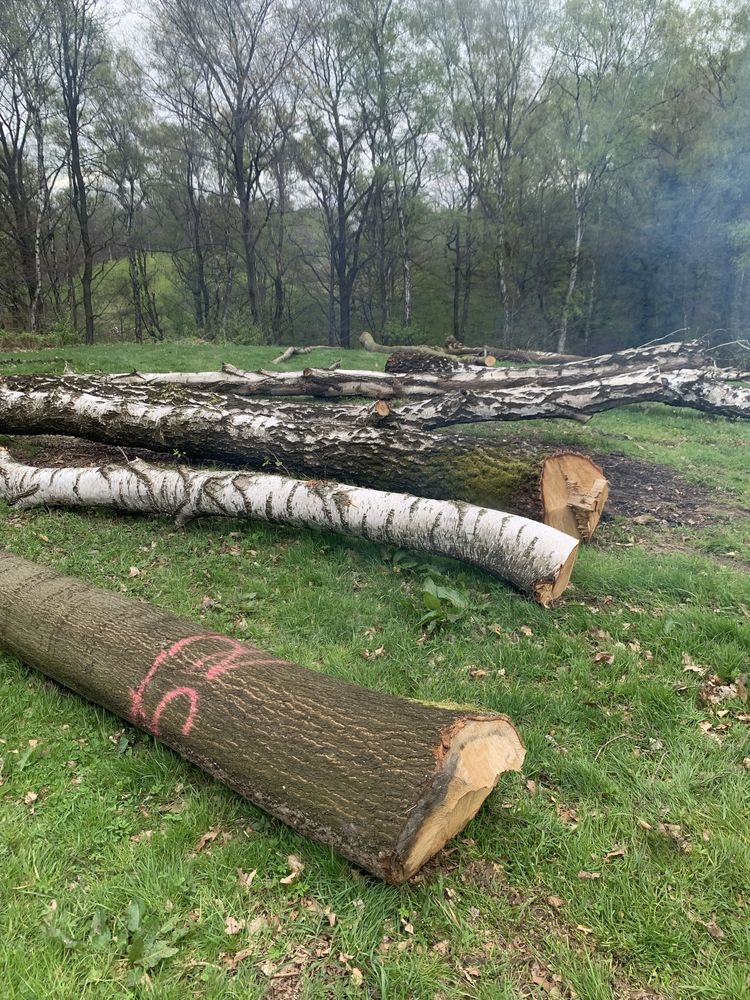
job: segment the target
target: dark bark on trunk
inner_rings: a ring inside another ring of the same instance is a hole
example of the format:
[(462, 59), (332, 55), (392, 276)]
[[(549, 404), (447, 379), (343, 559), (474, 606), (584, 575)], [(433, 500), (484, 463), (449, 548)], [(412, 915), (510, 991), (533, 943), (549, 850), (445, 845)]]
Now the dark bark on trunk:
[[(110, 444), (180, 452), (188, 457), (266, 469), (271, 459), (282, 472), (319, 479), (328, 479), (442, 499), (454, 499), (547, 521), (546, 497), (540, 496), (540, 480), (548, 459), (540, 449), (511, 446), (476, 437), (429, 433), (414, 426), (391, 429), (352, 420), (341, 407), (344, 418), (334, 422), (315, 418), (316, 405), (291, 407), (281, 413), (279, 404), (255, 413), (209, 405), (205, 402), (181, 404), (147, 401), (141, 393), (88, 396), (63, 388), (49, 392), (18, 391), (0, 386), (0, 434), (68, 434)], [(588, 494), (595, 485), (594, 506), (607, 494), (602, 472), (594, 463), (583, 459), (584, 465), (571, 484), (571, 506), (580, 507), (580, 492)], [(374, 422), (381, 419), (372, 407)]]
[[(472, 817), (503, 771), (520, 768), (525, 750), (515, 729), (505, 717), (489, 713), (435, 707), (368, 690), (274, 657), (254, 646), (204, 631), (197, 625), (149, 605), (101, 590), (9, 554), (0, 553), (0, 644), (13, 655), (146, 731), (262, 808), (304, 834), (329, 844), (351, 861), (396, 885), (409, 877)], [(490, 765), (464, 776), (458, 766), (473, 768), (480, 753), (490, 758)]]

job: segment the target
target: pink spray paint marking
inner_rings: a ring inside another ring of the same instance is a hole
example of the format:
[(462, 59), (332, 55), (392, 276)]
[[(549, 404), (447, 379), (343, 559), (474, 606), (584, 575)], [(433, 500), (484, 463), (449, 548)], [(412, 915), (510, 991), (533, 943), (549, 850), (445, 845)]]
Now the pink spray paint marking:
[[(230, 670), (247, 665), (259, 666), (283, 663), (283, 660), (255, 658), (248, 647), (229, 637), (216, 634), (201, 634), (181, 639), (158, 654), (145, 676), (136, 689), (130, 691), (131, 699), (130, 711), (133, 722), (147, 729), (156, 736), (160, 736), (160, 719), (167, 707), (175, 700), (186, 699), (188, 704), (186, 716), (180, 729), (181, 735), (188, 735), (194, 725), (201, 696), (194, 686), (180, 685), (169, 689), (161, 698), (153, 711), (149, 714), (144, 701), (162, 667), (186, 650), (190, 651), (183, 659), (190, 674), (197, 674), (196, 681), (202, 677), (209, 682)], [(211, 648), (202, 655), (199, 649), (191, 648), (202, 642), (211, 642)]]

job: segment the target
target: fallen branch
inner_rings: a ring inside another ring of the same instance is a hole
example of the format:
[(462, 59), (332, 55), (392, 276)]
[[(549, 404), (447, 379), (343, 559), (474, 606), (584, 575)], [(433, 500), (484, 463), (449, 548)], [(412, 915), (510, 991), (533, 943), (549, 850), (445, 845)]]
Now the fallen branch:
[[(389, 428), (387, 417), (378, 417), (386, 426), (349, 419), (334, 422), (308, 419), (307, 410), (279, 412), (279, 405), (255, 411), (199, 402), (152, 401), (141, 391), (125, 395), (76, 391), (58, 382), (54, 389), (20, 391), (0, 382), (0, 434), (66, 434), (111, 444), (177, 452), (190, 458), (280, 470), (317, 479), (330, 479), (436, 498), (456, 499), (511, 512), (563, 527), (554, 511), (568, 512), (570, 530), (586, 508), (585, 539), (594, 531), (606, 498), (606, 483), (600, 468), (584, 456), (546, 455), (538, 449), (468, 436), (432, 434), (409, 422)], [(551, 464), (559, 467), (564, 490), (544, 488), (542, 473)], [(366, 408), (350, 407), (348, 413), (362, 416)]]
[(518, 732), (505, 716), (480, 711), (440, 708), (369, 690), (277, 658), (251, 645), (205, 631), (200, 626), (148, 605), (90, 586), (10, 554), (0, 553), (0, 646), (21, 660), (148, 732), (262, 808), (304, 834), (328, 844), (345, 857), (388, 882), (400, 884), (411, 876), (473, 817), (503, 771), (520, 769), (525, 753)]
[(322, 482), (305, 482), (276, 475), (161, 469), (139, 460), (120, 466), (72, 468), (36, 468), (14, 462), (7, 450), (0, 448), (0, 497), (19, 510), (41, 505), (75, 507), (103, 507), (137, 513), (163, 513), (175, 517), (179, 526), (194, 518), (204, 516), (241, 517), (328, 531), (459, 559), (505, 579), (546, 607), (565, 590), (579, 545), (570, 535), (527, 519), (476, 506)]
[(586, 361), (584, 357), (580, 355), (564, 354), (552, 352), (545, 352), (523, 349), (518, 349), (499, 347), (488, 347), (472, 348), (464, 344), (453, 337), (448, 337), (445, 342), (445, 350), (448, 354), (480, 357), (491, 356), (500, 361), (514, 361), (520, 363), (554, 363), (578, 361)]
[(289, 360), (296, 355), (305, 355), (316, 351), (327, 350), (340, 350), (340, 348), (325, 344), (327, 345), (319, 345), (304, 347), (289, 346), (277, 357), (271, 362), (274, 364), (280, 364)]

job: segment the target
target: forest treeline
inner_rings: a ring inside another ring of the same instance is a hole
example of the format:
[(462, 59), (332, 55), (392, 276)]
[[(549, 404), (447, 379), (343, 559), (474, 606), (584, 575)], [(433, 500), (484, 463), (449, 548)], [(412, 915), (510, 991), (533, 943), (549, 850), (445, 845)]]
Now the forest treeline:
[(188, 334), (263, 342), (327, 342), (347, 347), (364, 328), (391, 342), (438, 341), (451, 333), (463, 341), (593, 352), (647, 341), (679, 328), (733, 339), (747, 328), (750, 306), (750, 17), (742, 2), (653, 0), (150, 0), (137, 18), (120, 21), (105, 0), (6, 0), (0, 11), (0, 329), (141, 340)]

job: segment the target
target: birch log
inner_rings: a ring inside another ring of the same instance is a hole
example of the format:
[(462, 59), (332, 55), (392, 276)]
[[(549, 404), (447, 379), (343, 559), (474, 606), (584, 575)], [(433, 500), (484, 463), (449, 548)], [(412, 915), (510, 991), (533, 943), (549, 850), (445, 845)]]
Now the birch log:
[[(188, 458), (221, 461), (263, 469), (269, 466), (294, 474), (371, 486), (440, 499), (460, 500), (541, 520), (587, 541), (595, 529), (608, 494), (602, 470), (591, 459), (572, 453), (548, 454), (538, 448), (462, 435), (432, 434), (413, 426), (393, 429), (350, 421), (329, 422), (293, 418), (270, 407), (259, 413), (240, 411), (215, 404), (154, 402), (117, 395), (105, 396), (60, 387), (50, 391), (18, 391), (0, 383), (0, 434), (66, 434), (111, 444), (180, 453)], [(553, 468), (555, 475), (543, 474)]]
[(265, 810), (307, 836), (323, 842), (381, 879), (398, 885), (410, 877), (473, 817), (503, 771), (520, 769), (525, 751), (518, 733), (505, 716), (480, 711), (433, 706), (366, 689), (282, 660), (249, 644), (205, 631), (200, 626), (144, 603), (92, 587), (15, 556), (0, 552), (0, 646), (26, 663), (146, 731)]
[[(403, 352), (389, 357), (385, 372), (310, 368), (295, 372), (247, 371), (225, 363), (220, 371), (148, 373), (139, 371), (96, 375), (65, 375), (66, 384), (79, 389), (95, 389), (97, 385), (151, 388), (177, 386), (192, 390), (252, 397), (308, 396), (322, 398), (353, 396), (386, 400), (435, 396), (459, 390), (503, 389), (520, 386), (562, 386), (655, 365), (663, 371), (698, 367), (704, 360), (703, 346), (698, 342), (676, 343), (650, 348), (627, 350), (578, 362), (527, 368), (505, 368), (483, 369), (461, 365), (448, 358)], [(8, 384), (31, 388), (50, 387), (59, 376), (10, 376)], [(733, 380), (743, 374), (716, 368), (716, 377)], [(403, 368), (399, 361), (405, 358), (409, 361)]]
[(276, 475), (161, 469), (138, 460), (126, 465), (74, 468), (36, 468), (14, 462), (7, 450), (0, 448), (0, 497), (19, 510), (41, 505), (76, 507), (105, 507), (137, 513), (161, 513), (173, 515), (179, 525), (200, 516), (240, 517), (334, 532), (453, 558), (475, 565), (509, 582), (547, 607), (567, 588), (579, 543), (566, 533), (528, 519), (464, 503), (436, 500), (324, 482), (302, 481)]
[(584, 422), (594, 414), (634, 403), (657, 402), (677, 407), (690, 408), (725, 417), (750, 418), (750, 389), (729, 384), (718, 369), (687, 369), (664, 373), (657, 366), (563, 386), (519, 386), (502, 389), (467, 390), (407, 404), (391, 414), (393, 420), (416, 422), (421, 427), (430, 428), (477, 422), (550, 418), (573, 419)]
[(444, 348), (447, 353), (455, 355), (471, 355), (481, 357), (489, 355), (494, 356), (497, 360), (539, 364), (577, 361), (586, 359), (579, 355), (565, 354), (550, 352), (536, 351), (529, 349), (518, 349), (502, 347), (469, 347), (451, 336), (445, 340)]

